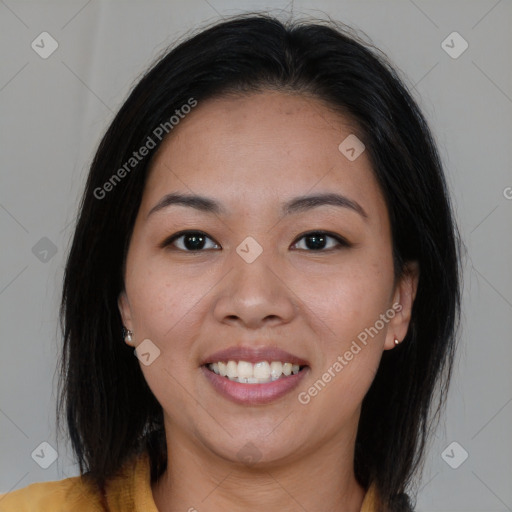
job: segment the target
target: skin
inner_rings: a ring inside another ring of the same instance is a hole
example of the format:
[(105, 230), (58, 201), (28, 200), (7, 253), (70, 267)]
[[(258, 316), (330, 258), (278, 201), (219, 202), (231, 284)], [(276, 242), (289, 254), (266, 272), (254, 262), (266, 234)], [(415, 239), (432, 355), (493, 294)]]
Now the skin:
[[(394, 339), (402, 340), (406, 335), (419, 272), (414, 263), (400, 280), (394, 278), (389, 217), (366, 152), (350, 162), (337, 147), (354, 129), (350, 122), (317, 100), (300, 95), (267, 91), (244, 96), (218, 98), (201, 103), (176, 126), (154, 157), (127, 254), (125, 288), (118, 301), (124, 325), (133, 332), (133, 346), (149, 338), (162, 352), (149, 366), (140, 365), (149, 386), (164, 410), (169, 468), (151, 488), (159, 512), (196, 510), (201, 511), (291, 510), (359, 511), (366, 491), (355, 479), (353, 468), (354, 449), (361, 404), (377, 370), (383, 351), (395, 348)], [(203, 357), (234, 345), (277, 346), (309, 361), (311, 367), (299, 387), (271, 404), (250, 406), (236, 404), (217, 393), (199, 369)], [(309, 389), (365, 329), (373, 325), (396, 302), (403, 307), (306, 406), (298, 401), (298, 393)], [(349, 208), (325, 205), (279, 219), (280, 204), (299, 195), (333, 191), (358, 202), (368, 215), (366, 219)], [(147, 216), (153, 206), (170, 191), (214, 197), (228, 210), (227, 215), (215, 215), (176, 204)], [(172, 235), (186, 229), (203, 231), (208, 237), (202, 250), (188, 253), (183, 236), (164, 248), (159, 245)], [(335, 239), (327, 238), (323, 249), (310, 249), (304, 232), (326, 230), (348, 239), (352, 247), (339, 246)], [(263, 253), (249, 265), (235, 250), (248, 235), (261, 245)], [(250, 441), (257, 449), (260, 459), (249, 467), (237, 455)]]

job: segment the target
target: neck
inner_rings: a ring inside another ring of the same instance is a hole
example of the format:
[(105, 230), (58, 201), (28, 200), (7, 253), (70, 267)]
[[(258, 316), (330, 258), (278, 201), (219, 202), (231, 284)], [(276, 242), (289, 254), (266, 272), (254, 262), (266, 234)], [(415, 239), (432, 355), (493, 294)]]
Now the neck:
[(154, 500), (159, 512), (183, 511), (198, 512), (205, 510), (209, 512), (259, 510), (284, 512), (302, 510), (329, 512), (360, 512), (365, 492), (355, 478), (353, 470), (354, 442), (341, 444), (339, 439), (325, 444), (319, 449), (311, 449), (311, 453), (301, 453), (301, 457), (286, 463), (269, 462), (250, 466), (218, 456), (185, 435), (173, 430), (167, 437), (168, 466), (166, 470), (152, 487)]

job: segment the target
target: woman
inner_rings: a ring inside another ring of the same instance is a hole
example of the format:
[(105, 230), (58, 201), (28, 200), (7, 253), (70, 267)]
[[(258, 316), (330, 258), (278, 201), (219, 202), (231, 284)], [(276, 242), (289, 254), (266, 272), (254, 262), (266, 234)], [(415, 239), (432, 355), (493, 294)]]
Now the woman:
[(219, 510), (398, 511), (412, 510), (410, 487), (421, 466), (428, 437), (446, 397), (453, 362), (460, 301), (459, 238), (437, 149), (420, 110), (387, 60), (341, 25), (297, 22), (285, 24), (267, 15), (246, 15), (224, 21), (198, 33), (163, 56), (138, 83), (104, 135), (91, 167), (65, 272), (61, 313), (64, 337), (57, 421), (64, 414), (82, 476), (29, 486), (0, 497), (0, 510), (34, 510), (187, 511)]

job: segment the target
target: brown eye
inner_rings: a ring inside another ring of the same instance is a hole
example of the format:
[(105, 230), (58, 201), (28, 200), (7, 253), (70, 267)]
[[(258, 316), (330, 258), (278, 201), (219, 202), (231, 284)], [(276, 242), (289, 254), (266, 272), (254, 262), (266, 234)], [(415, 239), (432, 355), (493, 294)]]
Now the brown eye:
[[(165, 241), (163, 242), (162, 247), (173, 245), (179, 250), (187, 252), (201, 251), (205, 249), (211, 249), (216, 247), (205, 247), (207, 244), (207, 240), (213, 241), (212, 239), (202, 232), (198, 231), (183, 231), (173, 235)], [(215, 242), (214, 246), (220, 247)]]
[[(314, 231), (303, 234), (298, 240), (305, 240), (305, 247), (299, 249), (308, 249), (314, 251), (319, 251), (321, 252), (335, 249), (339, 249), (343, 247), (350, 247), (351, 245), (343, 238), (335, 234), (322, 231)], [(297, 241), (294, 245), (298, 245)], [(334, 240), (334, 243), (331, 241)]]

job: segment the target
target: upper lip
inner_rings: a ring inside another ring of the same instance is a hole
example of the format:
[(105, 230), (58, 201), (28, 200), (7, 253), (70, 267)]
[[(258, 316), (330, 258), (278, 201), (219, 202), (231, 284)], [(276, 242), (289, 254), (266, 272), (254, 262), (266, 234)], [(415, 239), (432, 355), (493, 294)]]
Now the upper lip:
[(201, 365), (219, 362), (220, 361), (239, 360), (250, 362), (254, 364), (263, 361), (275, 361), (288, 362), (293, 364), (297, 364), (301, 366), (309, 366), (308, 361), (279, 348), (275, 347), (232, 346), (226, 349), (221, 350), (209, 355), (202, 360)]

